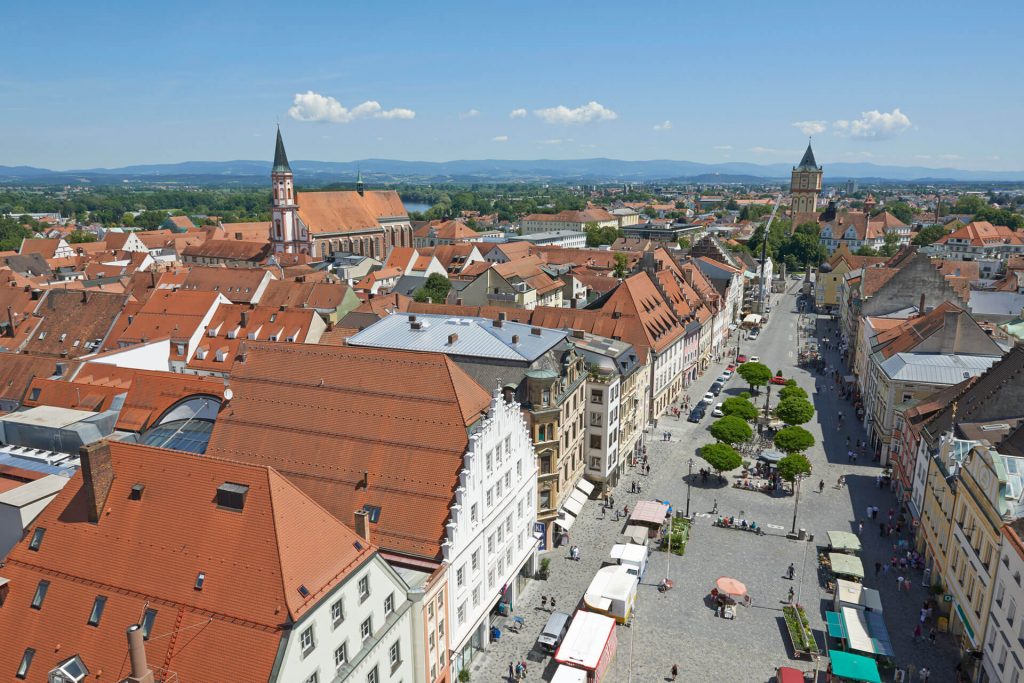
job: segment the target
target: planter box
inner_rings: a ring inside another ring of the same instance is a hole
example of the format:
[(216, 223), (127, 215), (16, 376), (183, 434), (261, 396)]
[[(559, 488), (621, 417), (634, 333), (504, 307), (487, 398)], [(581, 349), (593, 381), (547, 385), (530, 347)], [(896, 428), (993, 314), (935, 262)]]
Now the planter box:
[(788, 605), (783, 608), (784, 619), (786, 623), (786, 630), (796, 656), (815, 655), (820, 654), (820, 650), (808, 623), (805, 610), (799, 606)]

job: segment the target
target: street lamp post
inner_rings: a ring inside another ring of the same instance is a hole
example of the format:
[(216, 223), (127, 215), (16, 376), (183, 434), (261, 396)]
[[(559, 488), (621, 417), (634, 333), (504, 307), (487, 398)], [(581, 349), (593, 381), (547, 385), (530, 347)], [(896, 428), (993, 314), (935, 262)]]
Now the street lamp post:
[(694, 462), (691, 457), (688, 461), (687, 491), (686, 508), (686, 515), (688, 519), (690, 516), (690, 496), (691, 490), (692, 468)]
[(804, 475), (798, 474), (795, 480), (795, 500), (793, 518), (791, 531), (791, 535), (796, 534), (797, 519), (798, 507), (799, 503), (800, 483)]

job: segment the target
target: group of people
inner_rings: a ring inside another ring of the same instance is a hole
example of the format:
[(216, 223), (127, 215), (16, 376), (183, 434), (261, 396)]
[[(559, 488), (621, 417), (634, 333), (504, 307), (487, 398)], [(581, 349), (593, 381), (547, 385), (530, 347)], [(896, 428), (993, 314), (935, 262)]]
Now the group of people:
[(571, 545), (569, 551), (569, 559), (575, 561), (579, 561), (581, 558), (581, 552), (579, 546), (575, 545)]
[(512, 663), (509, 664), (509, 680), (520, 680), (526, 677), (528, 670), (528, 666), (526, 660)]

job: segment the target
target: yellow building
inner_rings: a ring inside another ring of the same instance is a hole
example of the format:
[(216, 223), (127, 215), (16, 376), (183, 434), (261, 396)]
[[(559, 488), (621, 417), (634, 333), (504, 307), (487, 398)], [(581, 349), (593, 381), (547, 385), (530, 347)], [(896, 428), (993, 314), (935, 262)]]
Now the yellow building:
[(1024, 482), (1024, 458), (1001, 454), (984, 441), (976, 443), (967, 455), (957, 479), (945, 582), (946, 590), (953, 598), (950, 631), (958, 636), (962, 651), (975, 651), (981, 647), (988, 620), (995, 573), (1000, 550), (1002, 527), (1006, 520), (1018, 518), (1022, 511), (1022, 486)]
[(881, 257), (857, 256), (851, 253), (845, 244), (841, 244), (828, 260), (829, 269), (822, 268), (815, 277), (815, 292), (816, 304), (819, 310), (834, 312), (840, 306), (840, 284), (846, 274), (854, 270), (866, 267), (878, 263), (883, 263), (888, 259)]

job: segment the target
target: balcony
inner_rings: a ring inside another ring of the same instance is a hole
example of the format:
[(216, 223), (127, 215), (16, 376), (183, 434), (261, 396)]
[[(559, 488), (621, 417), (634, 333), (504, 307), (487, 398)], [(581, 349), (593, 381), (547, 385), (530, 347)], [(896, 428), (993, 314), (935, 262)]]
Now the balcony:
[(488, 293), (487, 296), (488, 301), (505, 302), (511, 302), (513, 303), (517, 301), (517, 293)]

